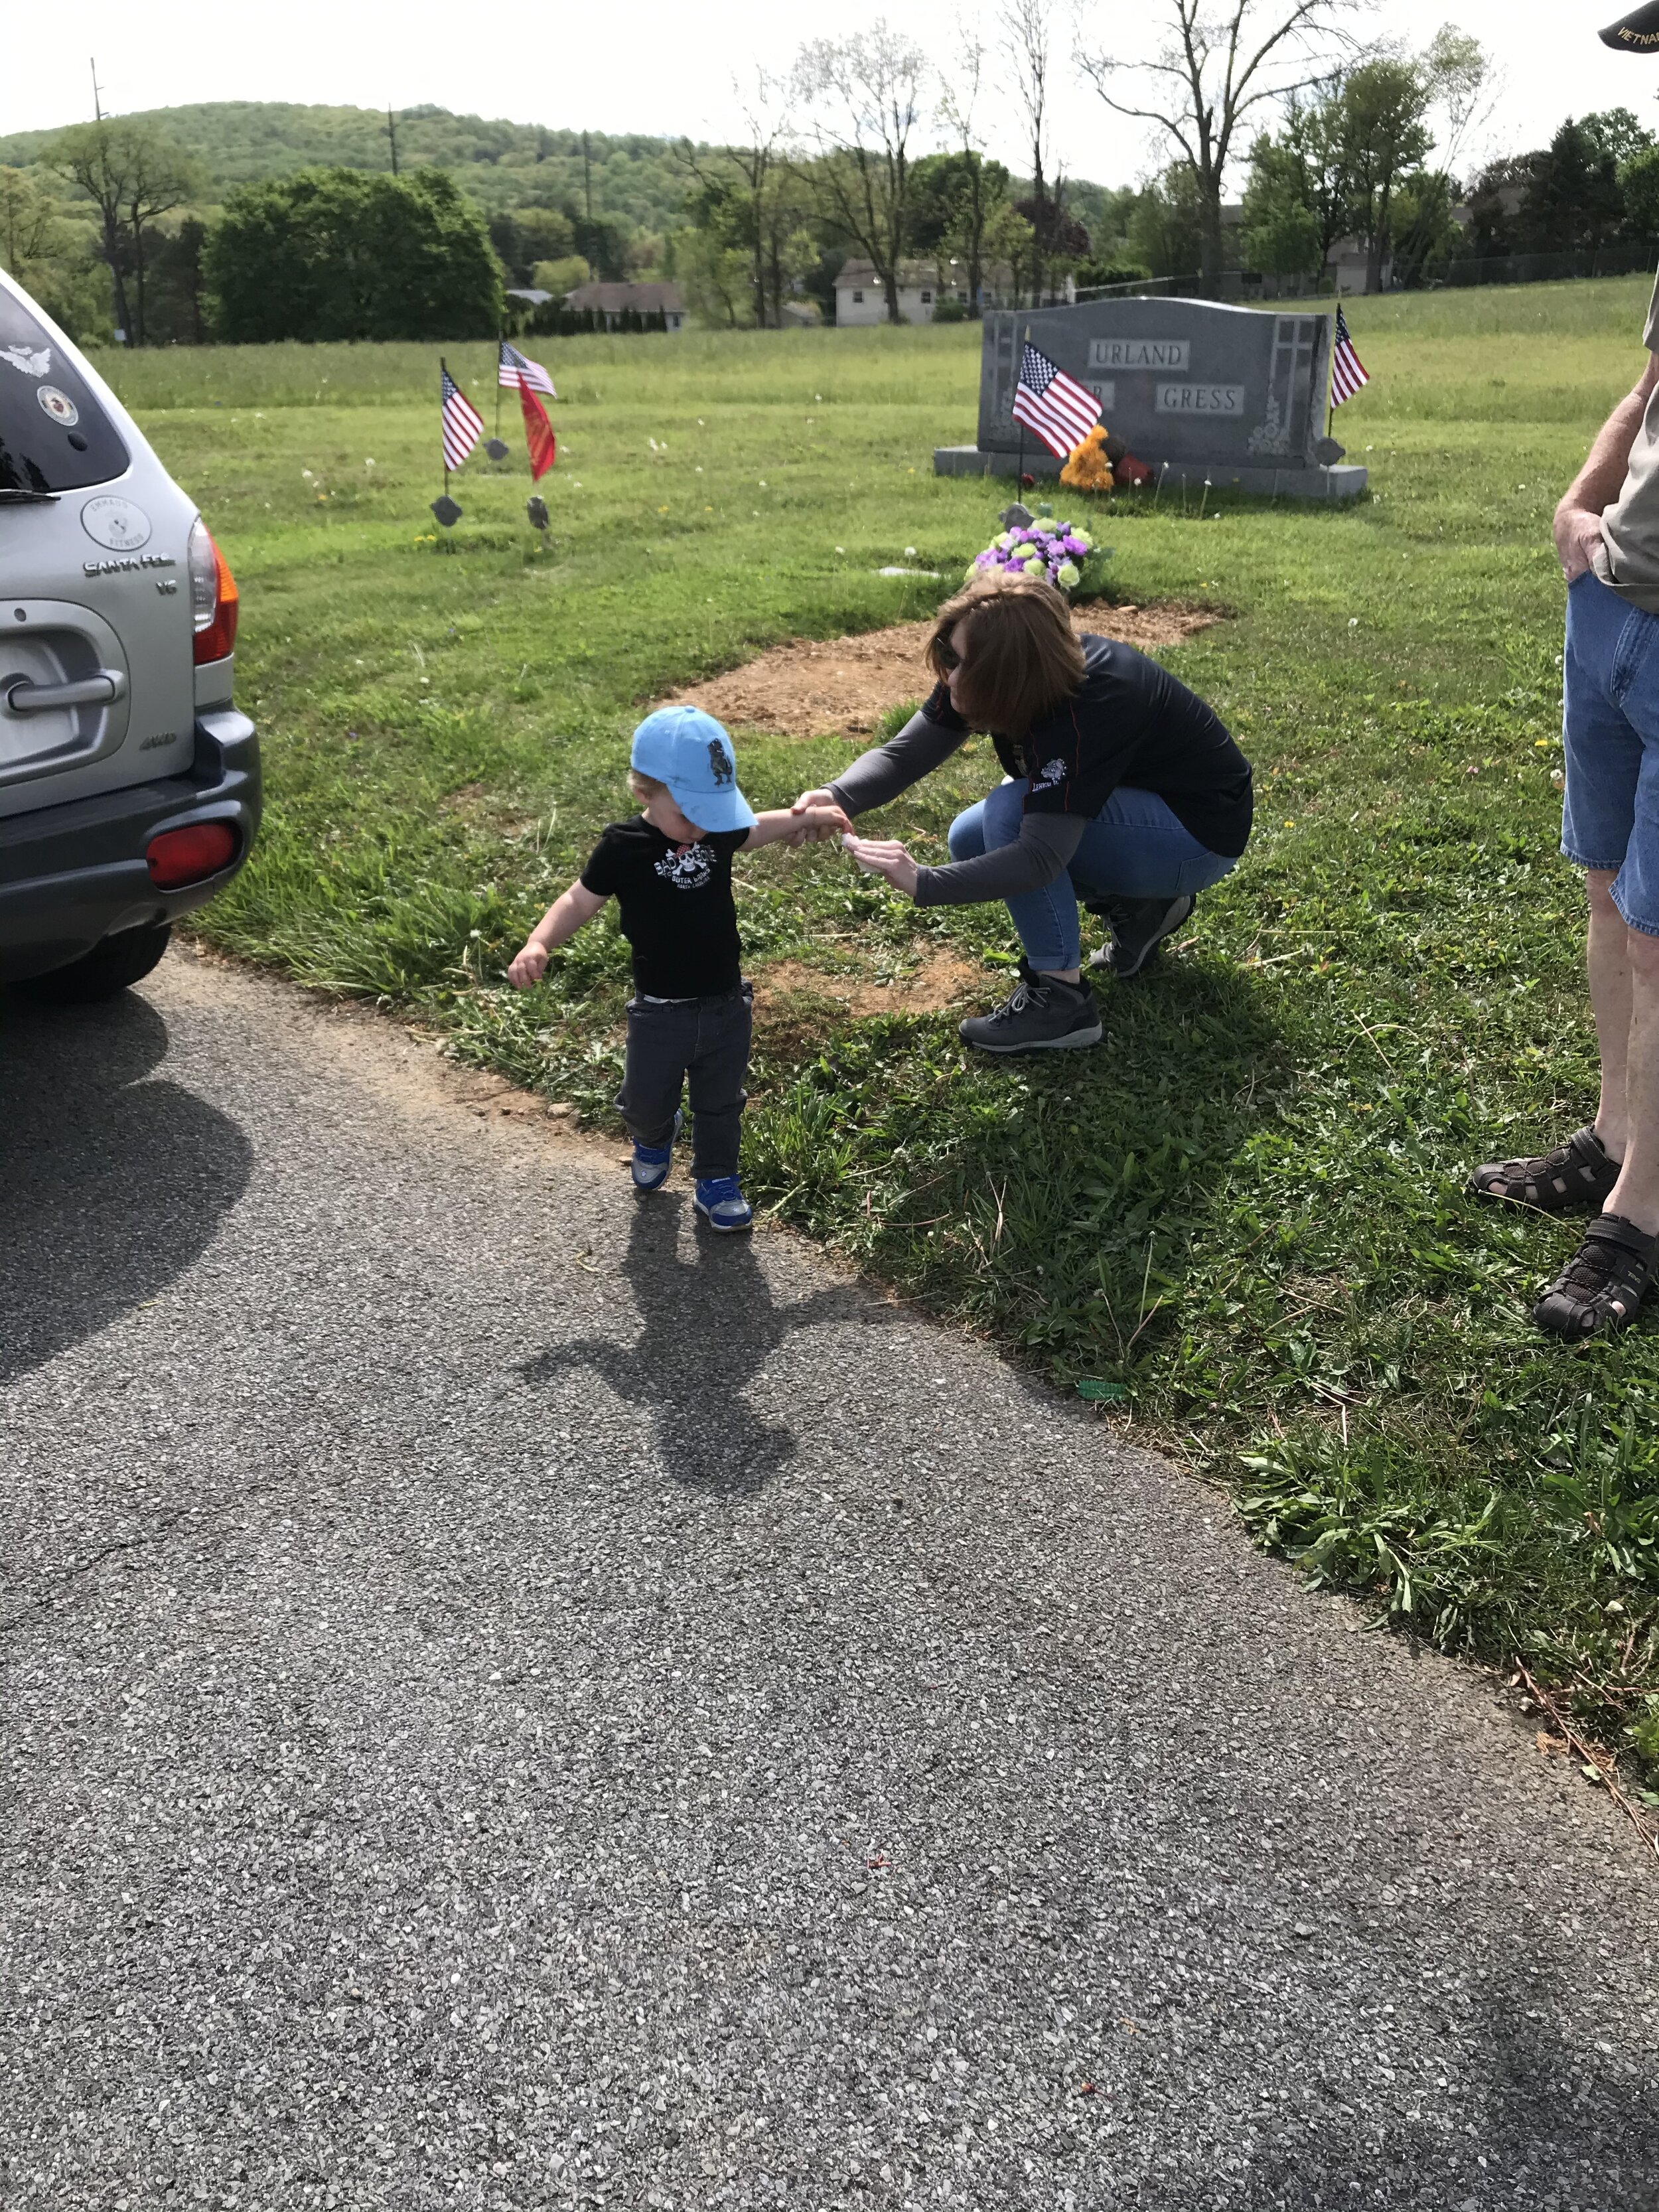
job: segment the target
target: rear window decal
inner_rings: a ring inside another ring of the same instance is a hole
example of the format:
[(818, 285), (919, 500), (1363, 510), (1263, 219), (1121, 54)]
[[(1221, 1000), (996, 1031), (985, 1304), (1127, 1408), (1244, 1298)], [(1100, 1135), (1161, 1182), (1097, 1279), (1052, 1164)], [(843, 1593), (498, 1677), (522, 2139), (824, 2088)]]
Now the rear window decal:
[(26, 345), (14, 343), (0, 347), (0, 357), (24, 374), (36, 377), (44, 376), (51, 367), (52, 356), (50, 348), (33, 349)]

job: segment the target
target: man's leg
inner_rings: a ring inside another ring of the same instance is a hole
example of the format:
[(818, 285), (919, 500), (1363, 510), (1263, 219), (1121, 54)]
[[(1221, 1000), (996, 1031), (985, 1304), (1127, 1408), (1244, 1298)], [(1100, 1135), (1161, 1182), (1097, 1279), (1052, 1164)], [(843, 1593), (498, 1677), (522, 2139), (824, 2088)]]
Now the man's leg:
[(1569, 588), (1565, 651), (1563, 856), (1585, 872), (1589, 908), (1587, 965), (1602, 1070), (1598, 1119), (1540, 1154), (1487, 1163), (1473, 1171), (1467, 1188), (1476, 1196), (1550, 1212), (1595, 1212), (1607, 1203), (1618, 1175), (1626, 1132), (1626, 1072), (1632, 1004), (1627, 927), (1611, 892), (1630, 856), (1648, 750), (1632, 713), (1644, 657), (1644, 638), (1658, 626), (1587, 572)]
[(1589, 987), (1598, 1041), (1601, 1073), (1599, 1105), (1593, 1127), (1609, 1158), (1619, 1163), (1626, 1155), (1627, 1121), (1627, 1067), (1632, 1017), (1632, 932), (1613, 901), (1612, 888), (1616, 871), (1596, 869), (1586, 872), (1589, 913), (1587, 960)]
[[(1659, 1233), (1659, 937), (1632, 927), (1626, 932), (1626, 951), (1620, 979), (1630, 1017), (1616, 1066), (1623, 1103), (1617, 1148), (1605, 1133), (1602, 1139), (1611, 1154), (1622, 1160), (1619, 1179), (1605, 1204), (1604, 1212), (1630, 1222), (1649, 1236)], [(1615, 1066), (1606, 1042), (1603, 1045), (1603, 1096), (1605, 1100)]]
[[(1534, 1316), (1540, 1327), (1572, 1342), (1620, 1329), (1632, 1319), (1659, 1273), (1659, 617), (1627, 611), (1612, 662), (1618, 703), (1641, 750), (1623, 862), (1610, 884), (1595, 855), (1589, 858), (1592, 921), (1591, 981), (1602, 1056), (1602, 1097), (1609, 1137), (1623, 1148), (1614, 1182), (1573, 1259), (1537, 1301)], [(1568, 816), (1578, 814), (1571, 758), (1568, 771)], [(1620, 945), (1613, 917), (1626, 925)], [(1583, 592), (1574, 585), (1574, 611)]]

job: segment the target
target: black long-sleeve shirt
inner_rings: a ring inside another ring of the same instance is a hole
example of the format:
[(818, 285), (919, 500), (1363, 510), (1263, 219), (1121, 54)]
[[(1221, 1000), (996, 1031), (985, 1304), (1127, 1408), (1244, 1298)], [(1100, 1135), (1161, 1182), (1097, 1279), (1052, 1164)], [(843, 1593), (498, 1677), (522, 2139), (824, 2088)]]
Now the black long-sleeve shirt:
[[(919, 869), (916, 902), (923, 905), (974, 903), (1013, 896), (1054, 881), (1071, 862), (1086, 827), (1121, 784), (1159, 795), (1200, 845), (1226, 858), (1238, 857), (1248, 843), (1253, 812), (1250, 765), (1210, 707), (1158, 664), (1119, 640), (1085, 636), (1085, 677), (1077, 692), (1019, 741), (993, 736), (998, 757), (1007, 775), (1030, 780), (1018, 841), (975, 859)], [(885, 805), (942, 763), (970, 733), (941, 683), (904, 729), (851, 764), (830, 787), (838, 801), (854, 817)]]

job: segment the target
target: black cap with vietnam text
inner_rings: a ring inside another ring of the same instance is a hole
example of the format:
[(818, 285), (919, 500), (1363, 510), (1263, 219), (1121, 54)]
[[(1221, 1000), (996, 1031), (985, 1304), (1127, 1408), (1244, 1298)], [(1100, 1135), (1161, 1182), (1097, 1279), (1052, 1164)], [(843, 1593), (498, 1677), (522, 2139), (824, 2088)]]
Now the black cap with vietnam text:
[(1646, 0), (1646, 3), (1635, 9), (1598, 33), (1604, 45), (1614, 50), (1636, 54), (1659, 54), (1659, 0)]

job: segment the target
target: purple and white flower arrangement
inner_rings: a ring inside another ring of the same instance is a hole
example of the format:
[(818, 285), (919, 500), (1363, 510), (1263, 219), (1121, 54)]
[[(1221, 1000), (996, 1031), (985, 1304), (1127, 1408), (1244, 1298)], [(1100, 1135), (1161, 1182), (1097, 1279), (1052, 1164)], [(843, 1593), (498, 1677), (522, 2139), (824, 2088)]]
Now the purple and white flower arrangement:
[(1082, 526), (1039, 515), (1028, 525), (1007, 528), (974, 559), (967, 571), (967, 580), (988, 572), (1016, 572), (1042, 578), (1066, 592), (1081, 583), (1084, 565), (1096, 547), (1091, 533)]

